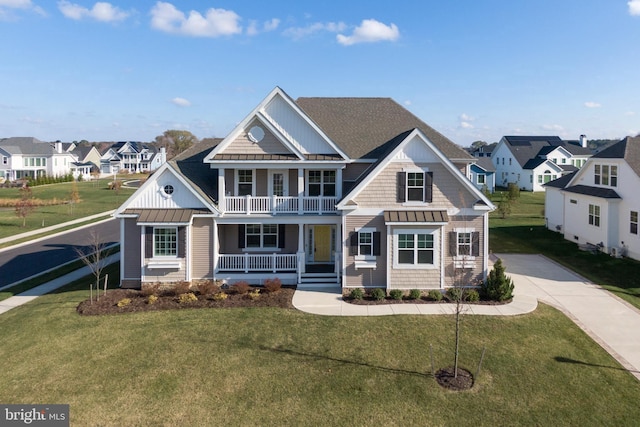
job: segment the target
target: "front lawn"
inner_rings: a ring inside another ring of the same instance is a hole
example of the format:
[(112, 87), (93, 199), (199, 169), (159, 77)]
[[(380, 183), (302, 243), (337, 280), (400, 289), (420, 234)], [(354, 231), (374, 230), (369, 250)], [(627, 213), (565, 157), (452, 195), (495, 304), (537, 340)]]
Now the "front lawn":
[[(496, 210), (490, 216), (490, 251), (496, 253), (540, 253), (580, 274), (591, 281), (600, 285), (634, 305), (640, 309), (640, 262), (630, 259), (617, 259), (603, 253), (593, 254), (589, 252), (579, 250), (576, 244), (563, 238), (561, 234), (546, 229), (544, 219), (544, 193), (521, 192), (520, 199), (513, 207), (511, 215), (503, 220)], [(492, 200), (497, 204), (500, 197), (495, 193)]]
[(71, 425), (95, 426), (150, 425), (425, 425), (582, 425), (633, 425), (640, 417), (640, 383), (560, 312), (543, 304), (531, 315), (513, 317), (463, 316), (461, 365), (475, 373), (483, 346), (488, 348), (476, 386), (466, 393), (443, 390), (430, 375), (429, 345), (433, 346), (436, 369), (452, 363), (453, 316), (322, 317), (280, 308), (193, 309), (100, 316), (79, 316), (75, 307), (88, 297), (85, 280), (77, 285), (40, 298), (0, 316), (0, 359), (5, 367), (0, 378), (0, 403), (69, 403), (71, 410)]

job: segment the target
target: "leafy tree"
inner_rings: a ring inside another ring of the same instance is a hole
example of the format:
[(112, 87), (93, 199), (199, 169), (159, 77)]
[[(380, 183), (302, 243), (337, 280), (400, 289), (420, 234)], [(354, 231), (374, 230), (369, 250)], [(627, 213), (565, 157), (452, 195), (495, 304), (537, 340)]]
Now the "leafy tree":
[(26, 227), (26, 217), (35, 209), (35, 205), (31, 189), (28, 185), (24, 185), (24, 186), (20, 188), (20, 199), (16, 203), (15, 208), (15, 212), (17, 216), (23, 219), (22, 227)]
[(517, 202), (520, 197), (520, 190), (517, 184), (515, 183), (509, 183), (507, 188), (508, 192), (508, 198), (510, 202), (515, 203)]
[(199, 142), (198, 138), (188, 131), (184, 130), (167, 130), (160, 136), (156, 137), (156, 142), (158, 146), (167, 148), (167, 154), (172, 157), (184, 151), (189, 148), (194, 144)]
[(488, 145), (487, 142), (479, 140), (475, 141), (471, 144), (471, 148), (475, 150), (476, 149), (487, 146)]
[[(73, 214), (73, 209), (74, 205), (80, 201), (79, 190), (78, 192), (77, 182), (74, 180), (72, 183), (71, 191), (69, 197), (71, 214)], [(81, 177), (82, 175), (78, 176)]]
[(508, 217), (511, 213), (512, 209), (512, 201), (509, 197), (505, 197), (503, 192), (500, 192), (500, 198), (497, 209), (502, 219), (504, 219)]

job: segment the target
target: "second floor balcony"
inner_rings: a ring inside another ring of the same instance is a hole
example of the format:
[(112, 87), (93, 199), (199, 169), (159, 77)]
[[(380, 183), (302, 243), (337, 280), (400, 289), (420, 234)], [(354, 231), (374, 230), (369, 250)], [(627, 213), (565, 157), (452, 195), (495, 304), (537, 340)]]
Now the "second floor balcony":
[(325, 214), (336, 214), (336, 210), (337, 197), (311, 196), (247, 196), (226, 196), (221, 204), (225, 213), (256, 214), (269, 214), (273, 215), (280, 214), (316, 214), (320, 215)]

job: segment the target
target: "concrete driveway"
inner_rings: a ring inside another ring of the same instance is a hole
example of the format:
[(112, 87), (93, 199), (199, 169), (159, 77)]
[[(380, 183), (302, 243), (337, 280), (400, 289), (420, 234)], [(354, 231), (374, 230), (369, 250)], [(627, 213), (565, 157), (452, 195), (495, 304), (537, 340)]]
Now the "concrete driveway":
[(634, 375), (640, 380), (640, 310), (582, 277), (541, 255), (494, 254), (501, 259), (506, 268), (506, 274), (513, 278), (515, 286), (514, 293), (531, 296), (562, 311)]

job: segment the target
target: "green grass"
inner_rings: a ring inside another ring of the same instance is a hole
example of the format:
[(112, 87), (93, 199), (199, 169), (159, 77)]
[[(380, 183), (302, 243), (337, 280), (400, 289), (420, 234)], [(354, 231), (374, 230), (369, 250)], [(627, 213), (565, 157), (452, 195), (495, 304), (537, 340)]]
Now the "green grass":
[[(505, 219), (499, 218), (498, 212), (493, 212), (490, 217), (490, 250), (495, 253), (540, 253), (569, 268), (595, 283), (601, 285), (640, 309), (640, 262), (630, 259), (617, 259), (601, 253), (595, 255), (589, 252), (579, 250), (576, 244), (563, 238), (561, 234), (547, 230), (544, 225), (544, 193), (521, 192), (520, 200), (515, 204), (511, 215)], [(499, 196), (493, 195), (494, 204), (498, 202)]]
[(452, 364), (453, 316), (322, 317), (284, 309), (190, 309), (81, 318), (74, 310), (78, 303), (88, 297), (86, 279), (0, 316), (0, 359), (6, 368), (0, 378), (0, 402), (70, 403), (72, 425), (302, 425), (437, 425), (582, 425), (633, 425), (640, 417), (638, 402), (640, 383), (560, 312), (543, 304), (531, 315), (514, 317), (464, 316), (462, 334), (461, 365), (475, 372), (483, 346), (488, 347), (478, 381), (471, 391), (459, 393), (442, 390), (430, 375), (429, 347), (433, 345), (436, 368)]
[[(116, 209), (136, 190), (123, 188), (118, 191), (108, 190), (107, 185), (109, 178), (95, 181), (77, 183), (79, 193), (81, 201), (73, 206), (65, 204), (37, 207), (26, 219), (26, 226), (22, 227), (22, 218), (17, 217), (13, 207), (0, 207), (0, 238), (7, 237), (53, 225)], [(56, 199), (61, 201), (69, 200), (72, 189), (72, 182), (32, 187), (33, 198), (44, 200)], [(18, 188), (0, 188), (0, 199), (13, 199), (18, 200), (20, 196)]]

